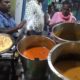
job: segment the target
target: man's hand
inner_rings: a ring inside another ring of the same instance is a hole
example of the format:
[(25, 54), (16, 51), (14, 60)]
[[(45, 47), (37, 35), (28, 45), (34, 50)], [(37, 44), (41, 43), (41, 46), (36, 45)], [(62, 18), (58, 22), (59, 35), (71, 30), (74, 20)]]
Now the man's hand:
[(17, 28), (20, 29), (23, 27), (24, 27), (24, 26), (27, 22), (28, 21), (24, 20), (18, 25), (17, 24)]
[(7, 29), (0, 29), (0, 32), (7, 33), (13, 33), (17, 31), (19, 29), (23, 27), (24, 27), (24, 26), (26, 23), (25, 19), (24, 21), (23, 21), (17, 26), (13, 28)]

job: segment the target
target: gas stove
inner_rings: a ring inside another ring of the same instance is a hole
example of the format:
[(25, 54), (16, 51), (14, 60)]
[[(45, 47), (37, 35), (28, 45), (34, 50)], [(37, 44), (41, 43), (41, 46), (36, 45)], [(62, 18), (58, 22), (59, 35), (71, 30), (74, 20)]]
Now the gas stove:
[(10, 67), (10, 63), (6, 61), (7, 62), (1, 61), (0, 62), (0, 80), (10, 80), (11, 74), (10, 76), (11, 71)]
[[(17, 79), (14, 79), (17, 76), (15, 75), (16, 72), (15, 72), (15, 62), (14, 59), (12, 57), (10, 57), (10, 55), (8, 55), (8, 54), (10, 54), (10, 53), (5, 53), (0, 55), (0, 80), (17, 80)], [(5, 55), (5, 54), (7, 54)], [(7, 56), (6, 56), (7, 55)], [(7, 56), (8, 56), (8, 57)]]
[(6, 53), (0, 54), (0, 80), (24, 80), (23, 71), (23, 69), (21, 65), (21, 61), (20, 63), (18, 56), (16, 59), (15, 55), (15, 51), (11, 50), (10, 50)]
[(16, 58), (15, 56), (15, 52), (13, 51), (9, 51), (9, 52), (1, 54), (0, 55), (0, 80), (25, 80), (28, 78), (25, 78), (24, 73), (24, 69), (23, 69), (21, 61), (19, 57)]

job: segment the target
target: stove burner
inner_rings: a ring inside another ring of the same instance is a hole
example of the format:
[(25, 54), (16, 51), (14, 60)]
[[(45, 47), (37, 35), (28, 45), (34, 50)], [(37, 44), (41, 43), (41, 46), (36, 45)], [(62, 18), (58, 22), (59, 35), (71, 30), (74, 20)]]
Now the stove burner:
[(9, 76), (11, 71), (10, 68), (10, 63), (9, 62), (5, 62), (1, 61), (0, 64), (0, 80), (9, 80)]

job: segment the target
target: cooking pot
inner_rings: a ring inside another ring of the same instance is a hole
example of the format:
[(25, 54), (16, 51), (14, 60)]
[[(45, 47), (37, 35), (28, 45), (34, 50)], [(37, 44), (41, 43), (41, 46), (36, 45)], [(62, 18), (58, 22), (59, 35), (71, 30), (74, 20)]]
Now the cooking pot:
[(35, 59), (36, 60), (31, 60), (24, 56), (22, 52), (27, 49), (29, 49), (33, 47), (45, 47), (49, 49), (50, 50), (53, 46), (54, 48), (55, 42), (47, 37), (37, 35), (34, 35), (30, 36), (26, 37), (26, 36), (22, 38), (24, 39), (21, 39), (17, 46), (17, 49), (20, 55), (20, 57), (24, 70), (25, 80), (47, 80), (48, 78), (48, 71), (47, 73), (48, 68), (47, 59), (43, 60)]
[[(12, 42), (12, 44), (7, 48), (1, 51), (0, 50), (0, 54), (4, 53), (9, 51), (13, 45), (14, 41), (12, 37), (13, 36), (11, 36), (8, 34), (4, 33), (0, 33), (0, 36), (4, 36), (5, 38), (8, 37)], [(1, 41), (1, 44), (5, 44), (7, 42), (2, 43)], [(3, 38), (3, 40), (4, 40), (4, 39)], [(6, 44), (6, 46), (7, 46), (7, 45)]]
[[(72, 79), (68, 79), (70, 78), (66, 77), (61, 73), (59, 71), (56, 67), (55, 64), (61, 60), (63, 61), (66, 60), (73, 60), (71, 61), (76, 60), (72, 63), (75, 65), (75, 62), (77, 64), (75, 61), (79, 59), (80, 62), (80, 42), (76, 42), (72, 41), (74, 42), (65, 42), (57, 44), (54, 48), (51, 49), (49, 54), (48, 57), (48, 63), (50, 70), (50, 80), (74, 80)], [(66, 62), (64, 65), (59, 65), (61, 64), (57, 65), (61, 68), (65, 68), (66, 66), (65, 67)], [(71, 73), (74, 74), (74, 73), (75, 72)], [(71, 65), (70, 63), (69, 65)], [(76, 79), (75, 78), (75, 80), (76, 80)], [(77, 80), (78, 80), (78, 79), (77, 78)]]
[(53, 25), (52, 32), (53, 40), (54, 38), (57, 43), (61, 42), (70, 41), (80, 41), (80, 24), (76, 23), (62, 23), (58, 24), (54, 26)]

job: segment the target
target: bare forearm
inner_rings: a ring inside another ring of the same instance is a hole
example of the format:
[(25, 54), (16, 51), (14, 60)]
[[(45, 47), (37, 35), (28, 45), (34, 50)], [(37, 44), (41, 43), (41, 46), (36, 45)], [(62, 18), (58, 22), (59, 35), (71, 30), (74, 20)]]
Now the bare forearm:
[(13, 28), (7, 29), (1, 28), (0, 31), (2, 33), (10, 33), (8, 34), (15, 32), (19, 29), (23, 27), (26, 23), (26, 21), (22, 21), (20, 24)]
[(5, 29), (1, 28), (0, 31), (0, 33), (13, 33), (16, 29), (17, 28), (13, 29)]

